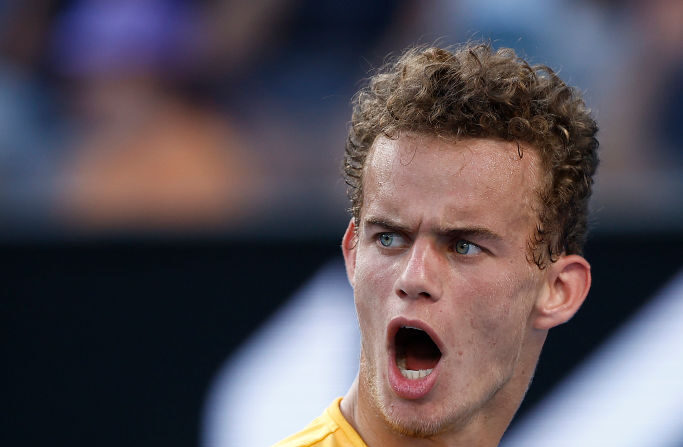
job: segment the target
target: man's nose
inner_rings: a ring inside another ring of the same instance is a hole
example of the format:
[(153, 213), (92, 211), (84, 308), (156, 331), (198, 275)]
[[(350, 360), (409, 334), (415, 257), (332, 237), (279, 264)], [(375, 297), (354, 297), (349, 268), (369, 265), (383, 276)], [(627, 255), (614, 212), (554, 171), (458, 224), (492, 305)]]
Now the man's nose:
[(395, 292), (401, 298), (417, 299), (418, 298), (427, 298), (436, 301), (440, 299), (442, 292), (441, 276), (439, 270), (440, 260), (438, 250), (433, 241), (418, 238), (412, 246), (408, 254), (408, 259), (405, 260), (395, 285)]

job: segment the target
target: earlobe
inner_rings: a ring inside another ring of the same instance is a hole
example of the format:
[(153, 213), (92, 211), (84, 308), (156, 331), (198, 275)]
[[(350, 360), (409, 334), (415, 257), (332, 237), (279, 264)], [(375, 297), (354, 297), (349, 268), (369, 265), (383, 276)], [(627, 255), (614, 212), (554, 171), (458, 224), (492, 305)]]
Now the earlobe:
[(548, 287), (544, 294), (536, 302), (534, 322), (534, 328), (546, 330), (566, 322), (574, 316), (586, 298), (591, 284), (591, 278), (590, 265), (583, 257), (576, 255), (563, 256), (549, 267), (548, 276)]
[(355, 223), (353, 218), (351, 218), (348, 226), (344, 234), (342, 242), (342, 250), (348, 279), (352, 287), (354, 286), (355, 269), (356, 261), (357, 231)]

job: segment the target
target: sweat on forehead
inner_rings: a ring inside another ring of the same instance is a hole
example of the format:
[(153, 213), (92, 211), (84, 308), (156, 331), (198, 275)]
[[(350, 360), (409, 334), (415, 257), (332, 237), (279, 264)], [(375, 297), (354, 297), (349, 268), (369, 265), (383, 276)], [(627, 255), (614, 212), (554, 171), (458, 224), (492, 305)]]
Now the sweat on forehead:
[[(404, 187), (410, 185), (397, 185), (396, 181), (419, 183), (430, 182), (434, 188), (441, 188), (444, 193), (453, 192), (447, 190), (450, 176), (459, 176), (466, 169), (474, 174), (473, 180), (475, 190), (491, 190), (482, 192), (482, 197), (493, 197), (497, 191), (504, 187), (513, 188), (521, 195), (530, 199), (527, 203), (537, 210), (542, 185), (538, 184), (541, 170), (539, 158), (535, 150), (527, 145), (522, 146), (501, 140), (480, 138), (442, 138), (434, 136), (409, 133), (403, 133), (399, 138), (393, 139), (382, 136), (377, 138), (370, 151), (364, 167), (363, 184), (363, 191), (372, 186), (387, 190), (399, 186)], [(434, 167), (423, 175), (397, 178), (396, 174), (398, 169), (415, 167), (416, 170), (422, 163)], [(490, 182), (484, 177), (492, 175), (499, 177), (499, 182)]]

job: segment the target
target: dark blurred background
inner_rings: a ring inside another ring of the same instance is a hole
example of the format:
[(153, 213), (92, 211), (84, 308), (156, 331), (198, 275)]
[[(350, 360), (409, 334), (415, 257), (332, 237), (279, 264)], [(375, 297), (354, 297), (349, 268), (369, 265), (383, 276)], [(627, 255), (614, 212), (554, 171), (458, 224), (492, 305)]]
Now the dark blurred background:
[(683, 266), (683, 2), (676, 0), (522, 0), (392, 1), (226, 0), (0, 0), (0, 236), (4, 292), (0, 302), (0, 378), (0, 445), (195, 445), (200, 443), (204, 403), (217, 371), (245, 341), (263, 327), (320, 266), (340, 256), (337, 247), (348, 218), (344, 184), (339, 175), (352, 95), (368, 72), (410, 44), (437, 42), (445, 46), (473, 38), (491, 39), (495, 46), (511, 46), (534, 63), (546, 63), (583, 91), (600, 125), (601, 157), (587, 257), (593, 266), (594, 286), (585, 307), (571, 323), (554, 331), (520, 416), (524, 415), (618, 328), (635, 315)]

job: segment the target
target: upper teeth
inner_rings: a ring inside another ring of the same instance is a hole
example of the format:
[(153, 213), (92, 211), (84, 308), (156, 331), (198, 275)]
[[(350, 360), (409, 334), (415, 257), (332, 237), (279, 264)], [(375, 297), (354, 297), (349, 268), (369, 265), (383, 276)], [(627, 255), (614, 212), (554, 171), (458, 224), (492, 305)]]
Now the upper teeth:
[(433, 370), (432, 368), (428, 369), (414, 370), (406, 369), (406, 359), (398, 359), (397, 364), (399, 370), (403, 376), (409, 379), (417, 379), (425, 377), (430, 374)]

